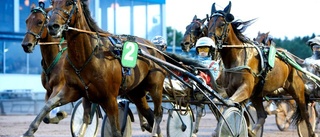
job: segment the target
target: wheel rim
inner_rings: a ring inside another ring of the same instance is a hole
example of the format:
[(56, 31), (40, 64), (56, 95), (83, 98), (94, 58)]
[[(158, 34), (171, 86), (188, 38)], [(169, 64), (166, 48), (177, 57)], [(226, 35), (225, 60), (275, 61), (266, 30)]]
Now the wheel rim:
[[(75, 106), (78, 106), (74, 108), (72, 118), (71, 128), (73, 136), (75, 136), (79, 135), (80, 130), (83, 123), (83, 111), (84, 113), (83, 107), (81, 102), (79, 102), (80, 104)], [(95, 113), (92, 120), (92, 123), (88, 125), (85, 133), (85, 137), (92, 137), (96, 136), (97, 132), (98, 124), (98, 119), (96, 113)]]
[[(185, 115), (181, 115), (179, 113), (180, 112), (176, 111), (173, 110), (170, 117), (170, 115), (168, 115), (167, 130), (167, 136), (170, 137), (190, 137), (192, 134), (192, 124), (193, 126), (192, 120), (192, 116), (191, 112), (189, 112)], [(185, 131), (182, 131), (181, 127), (182, 126), (182, 122), (183, 121), (186, 126), (186, 127)], [(181, 117), (182, 121), (181, 121), (179, 117), (179, 114)], [(185, 109), (184, 107), (181, 109)]]

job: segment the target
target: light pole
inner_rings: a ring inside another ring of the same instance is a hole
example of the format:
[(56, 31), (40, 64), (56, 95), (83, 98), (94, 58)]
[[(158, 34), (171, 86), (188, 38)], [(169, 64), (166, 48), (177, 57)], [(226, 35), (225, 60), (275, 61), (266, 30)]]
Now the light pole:
[(2, 53), (1, 53), (3, 56), (3, 67), (2, 65), (3, 69), (3, 74), (7, 73), (6, 72), (6, 52), (10, 51), (8, 50), (10, 49), (6, 48), (5, 42), (3, 42), (3, 46)]

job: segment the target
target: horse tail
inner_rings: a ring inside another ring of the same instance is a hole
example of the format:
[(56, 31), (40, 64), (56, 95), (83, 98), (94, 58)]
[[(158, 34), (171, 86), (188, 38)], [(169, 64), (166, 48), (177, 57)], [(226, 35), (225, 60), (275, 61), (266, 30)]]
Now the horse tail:
[[(297, 105), (295, 112), (291, 117), (291, 124), (295, 126), (299, 124), (302, 120), (301, 111), (299, 106), (297, 104), (296, 107)], [(306, 102), (305, 104), (308, 110), (308, 104), (312, 102), (309, 97), (309, 95), (305, 94), (305, 102)]]

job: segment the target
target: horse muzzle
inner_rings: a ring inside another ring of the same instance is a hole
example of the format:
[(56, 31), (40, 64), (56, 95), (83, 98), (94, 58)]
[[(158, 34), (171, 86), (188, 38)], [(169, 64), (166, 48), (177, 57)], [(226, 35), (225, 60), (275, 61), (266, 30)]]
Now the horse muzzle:
[(27, 53), (32, 53), (34, 49), (35, 45), (29, 42), (26, 42), (21, 44), (23, 48), (23, 50)]
[(49, 23), (47, 27), (49, 34), (53, 37), (57, 38), (62, 36), (62, 33), (64, 29), (64, 25), (60, 25), (56, 23)]

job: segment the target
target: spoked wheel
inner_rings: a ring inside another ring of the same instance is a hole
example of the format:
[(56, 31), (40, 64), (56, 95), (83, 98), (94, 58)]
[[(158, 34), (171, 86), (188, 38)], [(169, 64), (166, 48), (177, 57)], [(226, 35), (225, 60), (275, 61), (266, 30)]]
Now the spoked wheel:
[[(302, 121), (297, 125), (298, 133), (299, 137), (307, 137), (309, 136), (308, 129), (306, 125), (306, 123), (304, 119), (303, 121)], [(316, 123), (316, 114), (315, 110), (313, 106), (309, 104), (308, 107), (309, 119), (311, 123), (313, 131), (315, 131)]]
[[(217, 128), (216, 133), (217, 137), (235, 137), (233, 136), (247, 137), (248, 135), (248, 130), (246, 120), (244, 116), (239, 109), (234, 107), (229, 107), (231, 108), (227, 108), (223, 113), (223, 117), (220, 117)], [(228, 126), (229, 124), (230, 128), (229, 130)], [(224, 116), (225, 120), (223, 118)]]
[[(71, 117), (71, 121), (70, 125), (71, 131), (72, 136), (75, 137), (79, 136), (81, 127), (83, 123), (83, 115), (84, 111), (81, 100), (77, 102), (73, 109)], [(98, 125), (98, 118), (96, 113), (94, 113), (93, 118), (91, 124), (88, 125), (84, 136), (87, 137), (95, 137), (97, 135)]]
[(289, 128), (290, 124), (290, 119), (292, 115), (294, 110), (292, 110), (291, 111), (289, 102), (285, 101), (279, 101), (281, 102), (277, 104), (277, 109), (279, 110), (275, 115), (276, 124), (279, 130), (281, 131), (285, 131)]
[[(188, 107), (189, 112), (188, 110), (185, 115), (180, 114), (179, 110), (170, 110), (169, 113), (167, 121), (167, 136), (170, 137), (190, 137), (192, 136), (193, 122), (193, 116), (190, 107)], [(176, 106), (173, 108), (177, 109), (180, 109), (177, 105), (173, 105)], [(181, 107), (181, 109), (187, 109), (185, 107)], [(185, 113), (185, 110), (184, 112), (181, 113)]]
[[(250, 122), (250, 124), (248, 128), (251, 130), (252, 130), (255, 125), (256, 124), (257, 124), (258, 119), (257, 112), (255, 108), (252, 106), (250, 105), (246, 107), (248, 112), (248, 118)], [(256, 136), (258, 137), (262, 137), (263, 133), (264, 126), (263, 125), (259, 131), (257, 131)]]
[[(112, 137), (111, 126), (108, 118), (106, 114), (103, 119), (102, 126), (101, 137)], [(132, 135), (132, 130), (131, 119), (129, 115), (127, 113), (126, 119), (126, 123), (124, 132), (122, 136), (125, 137), (131, 137)], [(123, 108), (120, 104), (118, 108), (119, 110), (119, 122), (121, 127), (121, 124), (125, 118), (124, 113), (124, 106)]]

